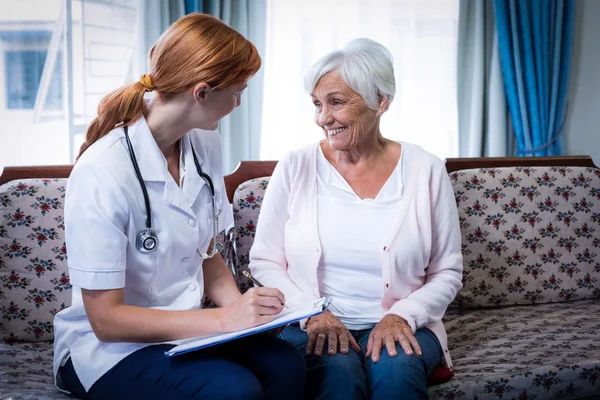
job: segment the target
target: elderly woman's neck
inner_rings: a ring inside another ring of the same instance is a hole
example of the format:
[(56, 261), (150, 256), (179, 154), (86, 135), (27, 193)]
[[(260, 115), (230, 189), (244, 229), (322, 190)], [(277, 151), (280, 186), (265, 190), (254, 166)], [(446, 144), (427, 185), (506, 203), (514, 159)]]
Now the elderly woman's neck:
[(343, 164), (350, 165), (369, 164), (377, 162), (383, 157), (385, 156), (389, 141), (379, 134), (369, 141), (359, 142), (357, 145), (351, 149), (340, 151), (334, 151), (335, 162), (343, 166)]

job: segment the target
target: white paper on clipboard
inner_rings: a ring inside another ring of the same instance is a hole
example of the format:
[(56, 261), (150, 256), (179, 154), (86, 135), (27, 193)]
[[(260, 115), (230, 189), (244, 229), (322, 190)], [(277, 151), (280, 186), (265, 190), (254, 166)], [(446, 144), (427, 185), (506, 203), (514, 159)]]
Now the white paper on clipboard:
[(274, 320), (266, 324), (238, 331), (221, 334), (216, 334), (187, 339), (178, 342), (179, 344), (165, 353), (166, 357), (171, 357), (219, 344), (233, 340), (279, 327), (317, 315), (327, 310), (332, 300), (328, 297), (324, 297), (293, 309), (284, 309)]

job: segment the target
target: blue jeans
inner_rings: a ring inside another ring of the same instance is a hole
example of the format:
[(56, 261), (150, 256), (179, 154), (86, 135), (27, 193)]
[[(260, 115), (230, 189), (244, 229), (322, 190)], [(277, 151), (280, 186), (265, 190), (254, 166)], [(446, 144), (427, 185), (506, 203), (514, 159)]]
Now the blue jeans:
[[(408, 356), (397, 342), (396, 346), (398, 355), (391, 358), (383, 346), (379, 361), (375, 364), (370, 358), (365, 359), (364, 354), (367, 348), (368, 339), (371, 329), (349, 331), (363, 350), (359, 353), (350, 347), (347, 354), (338, 353), (332, 356), (328, 355), (326, 351), (320, 356), (311, 355), (305, 357), (307, 369), (306, 399), (348, 400), (369, 399), (389, 399), (398, 398), (414, 400), (419, 399), (428, 399), (427, 377), (444, 356), (438, 338), (428, 329), (418, 329), (415, 336), (422, 350), (422, 356), (414, 355)], [(280, 336), (295, 346), (301, 352), (305, 354), (308, 337), (307, 333), (301, 330), (297, 323), (287, 327)]]
[(265, 335), (255, 335), (223, 344), (170, 358), (165, 357), (164, 352), (175, 346), (165, 344), (148, 346), (133, 353), (125, 358), (98, 380), (86, 394), (74, 370), (70, 359), (59, 371), (68, 390), (78, 397), (85, 399), (154, 399), (158, 400), (175, 399), (179, 400), (190, 399), (304, 399), (305, 365), (303, 358), (292, 345), (278, 338)]

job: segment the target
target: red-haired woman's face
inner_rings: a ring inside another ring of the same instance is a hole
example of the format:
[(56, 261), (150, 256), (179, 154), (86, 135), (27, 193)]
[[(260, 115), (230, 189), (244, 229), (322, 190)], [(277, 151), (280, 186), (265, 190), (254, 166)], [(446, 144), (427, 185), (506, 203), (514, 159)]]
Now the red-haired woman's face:
[(214, 130), (218, 128), (219, 121), (224, 117), (229, 114), (237, 107), (241, 104), (241, 97), (243, 92), (247, 86), (247, 80), (245, 82), (217, 90), (211, 90), (207, 97), (206, 108), (206, 129), (210, 130)]

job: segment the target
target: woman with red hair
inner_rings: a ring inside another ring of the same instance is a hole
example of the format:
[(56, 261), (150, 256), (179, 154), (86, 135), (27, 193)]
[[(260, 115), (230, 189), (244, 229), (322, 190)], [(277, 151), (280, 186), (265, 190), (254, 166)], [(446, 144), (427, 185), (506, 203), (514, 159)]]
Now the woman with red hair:
[[(140, 81), (110, 93), (99, 103), (98, 116), (90, 125), (67, 186), (65, 202), (65, 234), (73, 296), (71, 306), (56, 314), (54, 371), (57, 387), (84, 399), (197, 399), (201, 398), (256, 399), (303, 398), (305, 367), (302, 357), (290, 344), (269, 335), (257, 335), (171, 358), (164, 355), (177, 341), (192, 337), (235, 331), (271, 321), (281, 310), (286, 298), (275, 288), (252, 288), (242, 296), (221, 256), (217, 234), (232, 222), (223, 179), (221, 144), (217, 129), (219, 121), (240, 104), (240, 97), (249, 80), (259, 69), (262, 63), (254, 45), (226, 24), (208, 15), (190, 14), (177, 21), (163, 34), (150, 52), (150, 70)], [(202, 310), (201, 303), (206, 293), (219, 307)], [(148, 104), (144, 100), (145, 92), (156, 92)]]

